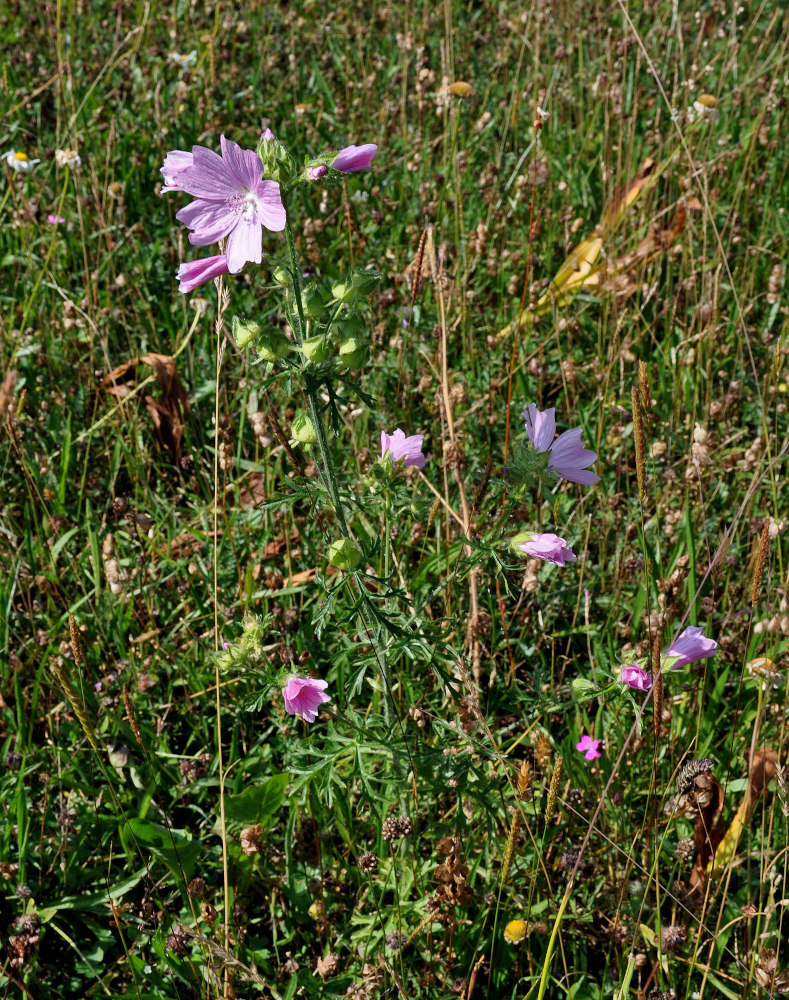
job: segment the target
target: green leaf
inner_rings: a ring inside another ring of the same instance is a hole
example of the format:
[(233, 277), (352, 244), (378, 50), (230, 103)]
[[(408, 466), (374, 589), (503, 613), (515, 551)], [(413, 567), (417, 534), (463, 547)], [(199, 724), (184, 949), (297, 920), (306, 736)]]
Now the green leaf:
[(254, 786), (237, 795), (225, 797), (225, 818), (228, 826), (247, 826), (259, 822), (266, 825), (282, 804), (290, 775), (286, 773), (273, 776), (260, 786)]
[(192, 835), (186, 831), (170, 829), (147, 820), (134, 817), (127, 821), (123, 829), (127, 837), (131, 837), (136, 844), (144, 853), (146, 849), (156, 858), (166, 865), (179, 881), (188, 881), (192, 877), (196, 860), (201, 850), (200, 843), (192, 840)]

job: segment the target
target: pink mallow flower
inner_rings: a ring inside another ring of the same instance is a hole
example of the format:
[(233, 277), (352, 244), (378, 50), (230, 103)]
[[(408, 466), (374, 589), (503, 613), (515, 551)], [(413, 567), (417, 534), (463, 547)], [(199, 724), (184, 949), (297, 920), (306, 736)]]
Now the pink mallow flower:
[(403, 465), (412, 465), (422, 469), (425, 465), (425, 457), (421, 451), (425, 435), (414, 435), (406, 437), (405, 433), (397, 428), (391, 436), (384, 431), (381, 432), (381, 458), (383, 459), (388, 451), (393, 462), (396, 463), (403, 459)]
[(323, 164), (320, 164), (308, 167), (306, 172), (307, 178), (311, 181), (316, 181), (323, 177), (327, 172), (327, 167)]
[(369, 168), (378, 150), (378, 145), (370, 143), (359, 146), (351, 145), (341, 150), (331, 165), (333, 169), (343, 172), (354, 172)]
[(600, 741), (595, 739), (588, 735), (582, 735), (580, 740), (576, 745), (577, 750), (584, 753), (586, 759), (590, 761), (600, 757), (601, 753), (598, 748)]
[(646, 692), (652, 687), (652, 678), (650, 673), (637, 665), (637, 662), (630, 665), (622, 665), (620, 672), (620, 678), (621, 682), (638, 690)]
[(47, 217), (47, 221), (51, 224), (55, 225), (66, 221), (64, 217), (58, 214), (54, 214), (50, 213)]
[(527, 434), (536, 453), (549, 452), (548, 467), (558, 475), (567, 480), (584, 485), (591, 485), (599, 481), (600, 477), (586, 468), (598, 459), (596, 453), (583, 447), (580, 440), (582, 428), (575, 428), (564, 432), (554, 442), (555, 426), (555, 407), (541, 412), (533, 402), (525, 410), (525, 423)]
[(548, 462), (548, 467), (565, 479), (583, 485), (591, 485), (599, 481), (600, 477), (586, 467), (596, 461), (597, 455), (594, 451), (584, 448), (581, 443), (581, 428), (574, 428), (561, 434), (553, 444), (550, 450)]
[(713, 656), (717, 649), (717, 643), (713, 640), (704, 636), (702, 627), (690, 626), (683, 631), (664, 654), (666, 665), (672, 669), (678, 669), (693, 662)]
[(183, 293), (190, 292), (199, 286), (222, 275), (227, 274), (229, 270), (226, 255), (217, 255), (198, 259), (182, 264), (176, 274), (179, 281), (179, 291)]
[(532, 534), (529, 539), (518, 544), (518, 548), (531, 557), (540, 559), (563, 566), (567, 563), (576, 561), (576, 557), (567, 541), (553, 533), (542, 533), (540, 534)]
[(222, 135), (220, 139), (221, 155), (203, 146), (193, 145), (191, 166), (181, 157), (172, 165), (169, 153), (162, 172), (168, 184), (196, 198), (178, 212), (175, 217), (192, 231), (189, 238), (192, 245), (205, 246), (225, 240), (225, 255), (229, 272), (236, 273), (248, 262), (260, 263), (262, 259), (262, 230), (281, 231), (285, 228), (286, 215), (277, 181), (264, 180), (261, 160), (254, 151), (246, 150)]
[(531, 403), (525, 412), (525, 420), (526, 430), (535, 452), (541, 453), (549, 450), (555, 434), (555, 408), (550, 408), (544, 411), (539, 411), (535, 403)]
[(324, 703), (331, 701), (331, 697), (324, 692), (328, 685), (326, 681), (309, 678), (290, 677), (282, 691), (286, 711), (292, 715), (301, 715), (305, 721), (310, 723), (316, 720), (319, 708)]

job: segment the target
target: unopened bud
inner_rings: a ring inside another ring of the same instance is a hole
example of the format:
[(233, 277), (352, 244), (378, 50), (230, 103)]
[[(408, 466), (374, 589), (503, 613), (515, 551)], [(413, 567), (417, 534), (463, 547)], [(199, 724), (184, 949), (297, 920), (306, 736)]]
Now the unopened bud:
[(321, 295), (316, 287), (313, 285), (305, 288), (302, 292), (301, 298), (302, 302), (302, 307), (306, 315), (312, 318), (319, 318), (324, 311), (325, 306)]
[(291, 275), (287, 268), (281, 266), (276, 268), (272, 276), (274, 281), (278, 284), (284, 287), (289, 287), (291, 283)]
[(318, 439), (317, 433), (314, 424), (310, 415), (304, 411), (299, 411), (295, 416), (291, 425), (291, 432), (293, 437), (302, 444), (309, 445), (314, 444)]
[(363, 557), (363, 554), (360, 548), (355, 542), (348, 538), (335, 540), (330, 546), (328, 555), (330, 563), (340, 570), (349, 571), (353, 571), (360, 563)]
[(339, 349), (340, 358), (347, 367), (352, 370), (357, 370), (362, 368), (366, 364), (368, 356), (368, 343), (364, 338), (358, 337), (351, 337), (342, 342)]
[(261, 332), (256, 341), (256, 345), (258, 354), (262, 360), (273, 362), (285, 356), (291, 349), (291, 343), (287, 337), (279, 330), (270, 330)]
[(317, 364), (327, 361), (330, 357), (332, 353), (332, 344), (330, 338), (325, 335), (321, 335), (304, 340), (301, 346), (301, 350), (307, 360)]
[(262, 331), (262, 327), (257, 321), (246, 319), (242, 320), (238, 316), (234, 316), (232, 322), (232, 336), (239, 348), (245, 348), (258, 339)]
[(337, 282), (332, 287), (332, 295), (336, 301), (351, 304), (356, 301), (358, 295), (352, 284), (345, 282)]

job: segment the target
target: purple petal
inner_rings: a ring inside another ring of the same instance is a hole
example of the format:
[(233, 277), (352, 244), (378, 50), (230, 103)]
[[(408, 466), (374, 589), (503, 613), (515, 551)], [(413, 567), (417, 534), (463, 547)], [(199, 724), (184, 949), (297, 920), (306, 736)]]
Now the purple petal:
[(216, 201), (223, 201), (242, 193), (242, 187), (229, 171), (222, 157), (212, 150), (202, 146), (194, 146), (192, 151), (194, 160), (193, 165), (179, 172), (177, 180), (181, 189), (196, 197)]
[(555, 408), (550, 408), (544, 411), (539, 411), (535, 403), (531, 403), (525, 412), (525, 421), (527, 433), (534, 448), (538, 453), (547, 451), (550, 447), (555, 434)]
[(261, 160), (254, 151), (244, 150), (236, 143), (220, 135), (220, 142), (222, 157), (227, 170), (238, 182), (241, 186), (254, 191), (262, 178), (263, 172)]
[(370, 167), (378, 149), (377, 144), (366, 144), (359, 146), (351, 145), (341, 150), (331, 165), (336, 170), (344, 172), (355, 172)]
[(176, 213), (176, 218), (194, 232), (190, 237), (190, 242), (194, 245), (206, 245), (217, 242), (228, 235), (238, 221), (238, 215), (228, 209), (224, 202), (216, 202), (199, 199), (189, 203)]

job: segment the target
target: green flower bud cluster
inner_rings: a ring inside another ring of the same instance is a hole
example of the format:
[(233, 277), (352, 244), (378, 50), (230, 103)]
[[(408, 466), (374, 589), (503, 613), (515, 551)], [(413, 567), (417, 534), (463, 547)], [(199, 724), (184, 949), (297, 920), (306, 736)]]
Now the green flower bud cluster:
[(263, 175), (265, 179), (277, 181), (284, 189), (290, 188), (297, 178), (299, 171), (296, 162), (283, 143), (273, 136), (267, 139), (261, 138), (255, 150), (263, 165)]

